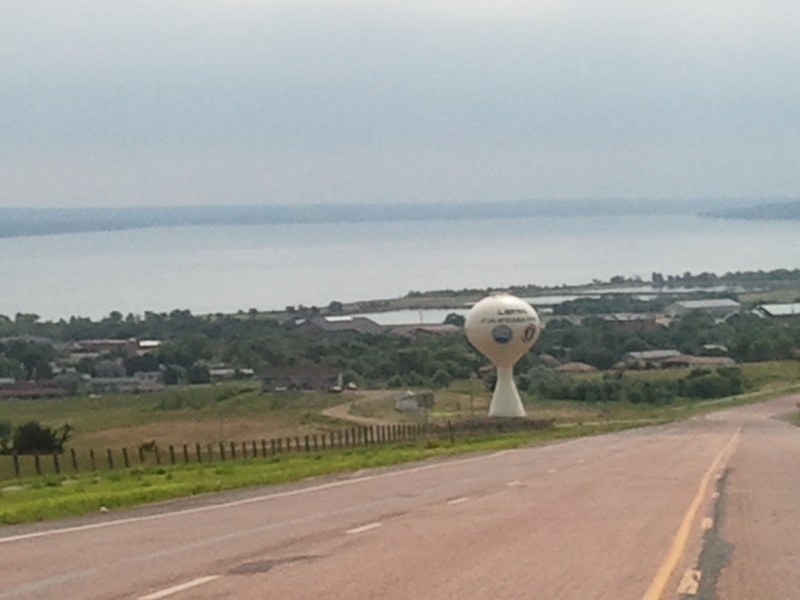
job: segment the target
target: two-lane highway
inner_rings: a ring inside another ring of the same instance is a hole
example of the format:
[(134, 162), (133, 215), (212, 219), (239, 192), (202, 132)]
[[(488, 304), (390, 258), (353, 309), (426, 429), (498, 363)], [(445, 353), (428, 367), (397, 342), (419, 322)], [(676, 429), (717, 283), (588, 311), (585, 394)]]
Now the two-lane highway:
[[(123, 599), (315, 598), (337, 599), (482, 598), (637, 599), (680, 598), (800, 598), (800, 430), (773, 417), (794, 407), (797, 397), (735, 409), (682, 423), (470, 457), (191, 500), (60, 523), (0, 528), (0, 600)], [(781, 577), (770, 593), (769, 577)]]

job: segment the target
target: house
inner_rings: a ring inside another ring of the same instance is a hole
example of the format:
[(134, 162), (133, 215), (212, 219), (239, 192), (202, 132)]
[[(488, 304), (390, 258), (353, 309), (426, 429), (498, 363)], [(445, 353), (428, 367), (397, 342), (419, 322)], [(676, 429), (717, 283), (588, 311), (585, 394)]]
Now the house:
[(640, 331), (653, 329), (658, 326), (657, 318), (655, 314), (641, 313), (613, 313), (600, 317), (605, 321), (613, 324), (625, 331)]
[(384, 332), (384, 327), (375, 322), (365, 317), (351, 316), (320, 316), (296, 321), (297, 331), (319, 334), (379, 334)]
[(218, 382), (230, 380), (253, 379), (255, 375), (255, 371), (250, 368), (238, 368), (222, 365), (215, 365), (208, 368), (210, 382)]
[(800, 318), (800, 302), (795, 303), (771, 304), (763, 304), (754, 308), (752, 312), (758, 316), (763, 317), (786, 321)]
[(664, 350), (654, 350), (630, 352), (626, 353), (623, 358), (624, 365), (629, 368), (658, 368), (663, 366), (664, 361), (683, 356), (680, 351), (672, 349), (666, 349)]
[(721, 367), (734, 366), (735, 362), (732, 358), (721, 356), (704, 356), (683, 355), (673, 358), (664, 360), (660, 365), (664, 368), (691, 367), (701, 368), (700, 367), (716, 368)]
[(396, 325), (388, 326), (389, 332), (393, 334), (411, 338), (422, 337), (442, 336), (446, 335), (463, 334), (463, 328), (452, 324), (411, 324), (409, 325)]
[(269, 369), (262, 374), (262, 387), (264, 391), (268, 392), (294, 390), (339, 391), (343, 390), (343, 381), (341, 372), (336, 369), (318, 366), (312, 367), (297, 367), (275, 368)]
[(394, 409), (399, 412), (415, 412), (422, 408), (429, 409), (433, 407), (435, 403), (434, 393), (430, 392), (414, 392), (410, 390), (400, 393), (394, 396)]
[(119, 356), (126, 356), (135, 354), (139, 348), (138, 342), (134, 339), (90, 339), (76, 341), (70, 348), (74, 353), (111, 354)]
[(590, 373), (599, 371), (596, 367), (582, 362), (569, 362), (555, 368), (554, 370), (561, 373)]
[(52, 381), (27, 382), (27, 381), (14, 382), (9, 384), (5, 378), (0, 386), (0, 399), (32, 399), (55, 398), (62, 397), (67, 395), (67, 390)]
[(164, 389), (164, 385), (162, 381), (160, 372), (138, 372), (130, 377), (92, 377), (87, 382), (87, 387), (91, 393), (137, 393), (157, 391)]
[(665, 310), (665, 314), (672, 318), (679, 318), (692, 311), (699, 311), (707, 313), (717, 320), (723, 320), (732, 315), (741, 311), (741, 304), (734, 300), (727, 298), (720, 298), (716, 299), (692, 300), (678, 301), (668, 306)]

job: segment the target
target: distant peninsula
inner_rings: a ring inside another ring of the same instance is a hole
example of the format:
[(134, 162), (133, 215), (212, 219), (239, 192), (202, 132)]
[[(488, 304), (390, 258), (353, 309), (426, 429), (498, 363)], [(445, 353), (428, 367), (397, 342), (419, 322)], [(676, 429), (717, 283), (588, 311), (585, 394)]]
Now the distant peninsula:
[[(710, 216), (726, 216), (747, 209), (754, 201), (709, 199), (705, 200), (602, 199), (569, 200), (549, 200), (445, 203), (430, 202), (354, 204), (310, 204), (298, 205), (278, 204), (256, 205), (102, 208), (0, 208), (0, 238), (164, 227), (331, 223), (361, 223), (398, 221), (483, 220), (530, 218), (568, 218), (706, 214)], [(800, 214), (800, 203), (794, 203), (794, 215)]]
[(745, 219), (750, 220), (800, 220), (800, 200), (780, 202), (772, 202), (764, 204), (740, 207), (722, 209), (708, 212), (701, 215), (713, 218)]

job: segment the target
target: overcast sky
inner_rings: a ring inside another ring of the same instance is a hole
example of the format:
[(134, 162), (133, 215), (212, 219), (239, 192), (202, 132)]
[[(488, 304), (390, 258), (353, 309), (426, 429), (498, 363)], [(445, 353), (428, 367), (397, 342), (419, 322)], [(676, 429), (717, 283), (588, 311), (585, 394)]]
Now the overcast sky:
[(795, 0), (518, 0), (275, 0), (69, 0), (0, 0), (0, 206), (95, 206), (414, 201), (481, 201), (568, 198), (798, 197), (800, 187), (800, 3)]

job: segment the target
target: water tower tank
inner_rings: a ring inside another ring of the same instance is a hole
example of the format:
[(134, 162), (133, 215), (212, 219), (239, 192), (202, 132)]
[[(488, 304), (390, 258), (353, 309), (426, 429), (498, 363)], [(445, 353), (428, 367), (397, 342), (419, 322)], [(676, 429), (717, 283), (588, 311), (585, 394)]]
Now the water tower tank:
[(538, 337), (541, 330), (540, 319), (532, 306), (525, 301), (512, 295), (504, 293), (496, 293), (477, 302), (466, 316), (465, 329), (469, 341), (494, 364), (497, 370), (497, 380), (490, 407), (489, 416), (524, 417), (526, 414), (513, 378), (513, 366), (531, 347)]

